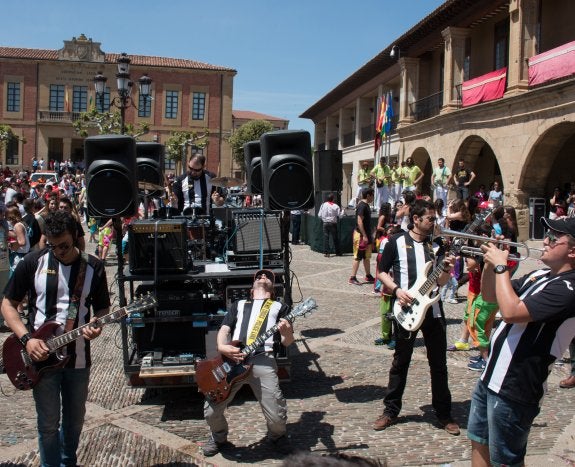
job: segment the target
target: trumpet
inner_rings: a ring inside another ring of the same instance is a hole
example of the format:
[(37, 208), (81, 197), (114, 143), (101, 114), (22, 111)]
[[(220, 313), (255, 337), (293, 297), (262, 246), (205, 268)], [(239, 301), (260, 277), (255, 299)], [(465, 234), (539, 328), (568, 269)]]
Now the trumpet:
[[(504, 246), (524, 251), (524, 254), (510, 254), (509, 259), (514, 261), (539, 260), (545, 251), (545, 248), (539, 248), (529, 247), (526, 243), (518, 242), (514, 242), (507, 240), (501, 240), (447, 229), (441, 230), (441, 235), (458, 239), (462, 239), (473, 240), (480, 243), (493, 243), (499, 246)], [(464, 256), (483, 256), (483, 251), (479, 248), (465, 245), (460, 248), (460, 254)]]

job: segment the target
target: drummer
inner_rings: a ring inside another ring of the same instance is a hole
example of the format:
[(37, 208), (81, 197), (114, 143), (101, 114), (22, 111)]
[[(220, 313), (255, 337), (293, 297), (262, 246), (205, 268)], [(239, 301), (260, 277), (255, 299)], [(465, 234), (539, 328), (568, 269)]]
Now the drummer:
[(222, 188), (215, 186), (210, 182), (216, 175), (204, 169), (206, 160), (205, 156), (195, 153), (190, 157), (187, 168), (187, 173), (176, 178), (173, 185), (173, 193), (177, 201), (177, 209), (185, 215), (189, 212), (195, 215), (205, 215), (210, 214), (210, 204), (208, 195), (216, 206), (222, 206), (225, 200)]

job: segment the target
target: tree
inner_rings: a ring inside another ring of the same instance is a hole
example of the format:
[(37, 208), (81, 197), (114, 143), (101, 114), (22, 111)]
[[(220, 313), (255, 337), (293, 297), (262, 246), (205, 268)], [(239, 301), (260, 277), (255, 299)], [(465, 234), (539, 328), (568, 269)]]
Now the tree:
[(0, 148), (4, 147), (7, 142), (13, 139), (16, 139), (23, 142), (25, 145), (26, 139), (20, 137), (14, 133), (10, 125), (0, 124)]
[(273, 125), (269, 122), (265, 120), (252, 120), (239, 127), (228, 139), (230, 145), (232, 150), (232, 156), (235, 162), (245, 170), (243, 145), (251, 141), (259, 140), (262, 135), (267, 132), (273, 131)]
[[(90, 110), (81, 113), (78, 119), (73, 122), (73, 128), (81, 137), (85, 137), (89, 136), (89, 128), (96, 128), (98, 134), (121, 134), (121, 119), (120, 112), (99, 112), (94, 106)], [(125, 134), (136, 137), (149, 132), (149, 123), (141, 123), (135, 128), (133, 124), (125, 123)]]
[(187, 147), (205, 148), (207, 146), (208, 142), (207, 138), (209, 134), (209, 130), (205, 128), (202, 133), (183, 131), (172, 131), (169, 139), (165, 142), (166, 154), (166, 159), (173, 160), (177, 162), (182, 160), (184, 149), (187, 153)]

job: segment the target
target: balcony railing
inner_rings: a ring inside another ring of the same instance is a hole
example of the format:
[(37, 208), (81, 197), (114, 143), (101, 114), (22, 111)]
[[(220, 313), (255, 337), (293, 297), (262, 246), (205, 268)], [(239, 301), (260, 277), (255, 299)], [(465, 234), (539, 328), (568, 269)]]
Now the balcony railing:
[(410, 105), (410, 109), (415, 121), (419, 121), (423, 120), (439, 115), (441, 109), (443, 104), (443, 91), (430, 95), (411, 104)]
[(55, 122), (70, 123), (74, 121), (79, 119), (81, 114), (80, 112), (74, 112), (52, 111), (38, 111), (38, 120), (45, 122)]
[(349, 133), (343, 135), (343, 147), (349, 147), (355, 145), (355, 132), (353, 131)]

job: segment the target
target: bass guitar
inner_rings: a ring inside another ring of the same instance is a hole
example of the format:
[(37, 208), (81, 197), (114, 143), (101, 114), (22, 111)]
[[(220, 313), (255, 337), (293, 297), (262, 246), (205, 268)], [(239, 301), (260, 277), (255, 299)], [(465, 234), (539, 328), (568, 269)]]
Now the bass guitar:
[(32, 389), (40, 380), (44, 371), (48, 369), (62, 368), (70, 358), (63, 351), (66, 345), (83, 336), (82, 330), (88, 326), (99, 327), (117, 320), (131, 313), (142, 311), (156, 306), (157, 302), (154, 296), (149, 294), (127, 306), (99, 318), (94, 322), (90, 322), (68, 332), (64, 332), (64, 326), (55, 321), (47, 321), (30, 336), (36, 339), (43, 339), (49, 350), (48, 359), (41, 361), (35, 361), (30, 357), (25, 348), (15, 334), (10, 335), (3, 344), (3, 362), (5, 370), (11, 382), (17, 389), (24, 390)]
[[(422, 274), (420, 274), (415, 282), (407, 291), (413, 299), (411, 303), (403, 306), (399, 303), (399, 300), (395, 300), (393, 307), (393, 314), (398, 323), (406, 330), (411, 332), (416, 331), (421, 327), (425, 318), (428, 308), (438, 301), (440, 297), (437, 287), (437, 280), (442, 273), (445, 266), (445, 260), (441, 260), (430, 274), (429, 272), (432, 266), (432, 261), (426, 263)], [(474, 233), (479, 227), (491, 214), (491, 209), (482, 215), (477, 215), (473, 222), (466, 227), (464, 233)], [(458, 255), (464, 244), (465, 239), (455, 239), (448, 252), (453, 255)]]
[[(229, 395), (234, 385), (246, 379), (250, 374), (253, 365), (245, 362), (237, 363), (233, 362), (225, 357), (220, 355), (214, 358), (196, 361), (195, 365), (196, 379), (199, 391), (204, 394), (206, 398), (216, 403), (224, 401)], [(261, 335), (251, 344), (247, 346), (243, 346), (241, 342), (234, 340), (231, 344), (241, 349), (246, 356), (246, 358), (263, 345), (266, 340), (276, 332), (278, 328), (278, 323)], [(318, 306), (313, 298), (308, 298), (291, 311), (288, 315), (283, 318), (290, 322), (294, 321), (296, 317), (303, 316), (313, 311)]]

